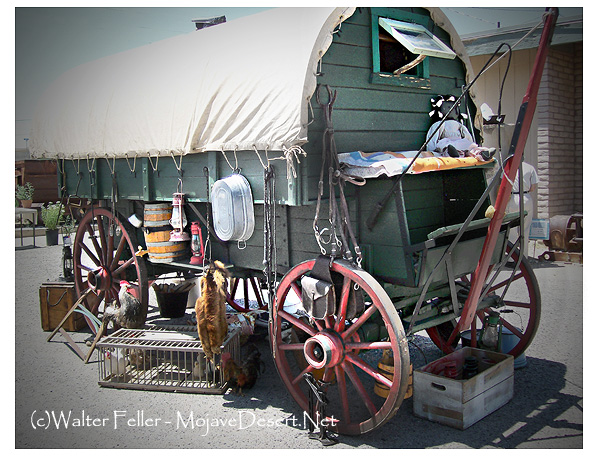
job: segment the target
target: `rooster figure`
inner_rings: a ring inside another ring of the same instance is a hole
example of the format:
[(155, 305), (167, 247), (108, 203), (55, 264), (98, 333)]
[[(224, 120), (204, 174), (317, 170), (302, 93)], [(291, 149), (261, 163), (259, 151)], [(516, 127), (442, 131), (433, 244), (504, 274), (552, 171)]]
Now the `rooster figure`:
[(118, 302), (116, 301), (105, 309), (103, 321), (111, 321), (122, 328), (142, 328), (145, 323), (145, 317), (140, 300), (132, 293), (133, 287), (126, 281), (120, 281), (121, 288), (118, 295)]
[(204, 353), (209, 360), (212, 362), (214, 354), (220, 354), (222, 345), (226, 337), (228, 330), (228, 326), (226, 320), (226, 299), (228, 279), (230, 275), (228, 271), (220, 261), (215, 261), (208, 269), (200, 281), (201, 296), (197, 299), (195, 306), (198, 335), (200, 339)]
[(104, 334), (110, 322), (113, 322), (117, 328), (127, 328), (131, 329), (138, 328), (143, 328), (146, 318), (146, 314), (143, 309), (141, 302), (132, 292), (133, 288), (128, 282), (124, 280), (120, 282), (121, 288), (118, 295), (118, 300), (114, 300), (111, 305), (105, 306), (102, 322), (85, 360), (85, 364), (88, 362), (97, 343)]
[(229, 382), (234, 390), (239, 394), (243, 394), (241, 389), (249, 389), (254, 386), (259, 376), (264, 370), (264, 364), (261, 359), (261, 354), (255, 345), (251, 344), (248, 348), (248, 352), (240, 366), (232, 359), (230, 354), (226, 353), (222, 355), (223, 377), (225, 382)]

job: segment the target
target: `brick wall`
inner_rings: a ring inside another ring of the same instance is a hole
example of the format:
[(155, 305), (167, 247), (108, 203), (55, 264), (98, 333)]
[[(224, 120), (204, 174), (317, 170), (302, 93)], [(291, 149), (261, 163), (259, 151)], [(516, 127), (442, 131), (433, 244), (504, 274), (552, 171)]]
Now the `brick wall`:
[(537, 110), (538, 120), (538, 164), (537, 168), (540, 180), (538, 194), (538, 217), (546, 218), (559, 214), (569, 215), (575, 212), (582, 212), (582, 43), (551, 47), (539, 91)]

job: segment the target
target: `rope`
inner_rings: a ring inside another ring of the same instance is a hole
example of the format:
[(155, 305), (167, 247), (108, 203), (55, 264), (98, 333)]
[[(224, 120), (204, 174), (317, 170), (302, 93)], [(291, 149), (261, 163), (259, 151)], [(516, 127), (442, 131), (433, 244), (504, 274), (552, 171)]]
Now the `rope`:
[(181, 151), (180, 155), (179, 164), (177, 164), (173, 151), (170, 152), (171, 157), (180, 176), (182, 175), (181, 169), (182, 171), (182, 164), (183, 154)]
[(293, 160), (295, 159), (299, 166), (300, 160), (299, 156), (302, 155), (306, 158), (307, 154), (300, 146), (292, 146), (292, 147), (284, 150), (284, 159), (286, 160), (287, 168), (287, 179), (289, 180), (291, 175), (293, 178), (297, 178), (297, 173), (294, 164)]
[(155, 167), (153, 161), (152, 163), (150, 152), (148, 152), (148, 159), (152, 168), (154, 172), (156, 172), (158, 168), (158, 165), (159, 155), (156, 156), (156, 165)]
[(231, 169), (231, 170), (235, 171), (235, 169), (232, 165), (227, 157), (225, 152), (224, 150), (224, 146), (221, 146), (221, 152), (227, 163)]
[[(261, 157), (257, 148), (255, 145), (252, 145), (253, 148), (257, 155), (264, 170), (268, 170), (268, 166), (266, 165), (265, 164)], [(265, 151), (266, 156), (267, 164), (268, 162), (268, 154), (266, 149)]]
[(135, 173), (136, 163), (137, 154), (134, 155), (133, 164), (133, 168), (131, 168), (131, 167), (128, 156), (129, 155), (125, 154), (125, 158), (129, 169), (132, 174)]

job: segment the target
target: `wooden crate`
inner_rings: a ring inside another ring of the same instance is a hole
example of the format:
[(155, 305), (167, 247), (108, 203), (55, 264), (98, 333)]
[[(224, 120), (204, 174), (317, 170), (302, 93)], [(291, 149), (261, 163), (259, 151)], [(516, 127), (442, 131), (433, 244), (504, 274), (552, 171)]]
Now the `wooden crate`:
[[(48, 282), (41, 285), (39, 290), (40, 302), (40, 309), (42, 328), (45, 331), (51, 331), (55, 329), (73, 305), (77, 300), (74, 282)], [(86, 323), (82, 314), (74, 311), (63, 326), (63, 329), (70, 332), (77, 331), (85, 327)]]
[[(474, 348), (466, 347), (414, 371), (414, 393), (413, 406), (415, 415), (456, 428), (464, 430), (470, 426), (507, 403), (513, 396), (513, 356)], [(479, 371), (477, 375), (467, 380), (461, 379), (461, 372), (465, 357), (472, 355), (478, 359)], [(449, 361), (455, 361), (458, 371), (458, 379), (452, 379), (439, 374), (433, 374), (441, 368)]]

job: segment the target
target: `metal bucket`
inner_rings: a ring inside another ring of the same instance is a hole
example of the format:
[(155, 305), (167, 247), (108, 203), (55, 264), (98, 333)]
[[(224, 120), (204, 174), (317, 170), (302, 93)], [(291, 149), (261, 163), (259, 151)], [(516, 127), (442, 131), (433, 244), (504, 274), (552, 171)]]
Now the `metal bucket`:
[[(511, 331), (505, 327), (502, 327), (501, 346), (501, 353), (506, 354), (510, 352), (518, 343), (519, 339)], [(518, 357), (514, 358), (514, 368), (522, 368), (527, 365), (525, 353), (521, 353)], [(462, 347), (470, 347), (471, 341), (471, 331), (469, 330), (461, 332)], [(477, 332), (477, 340), (480, 336), (480, 328)]]

